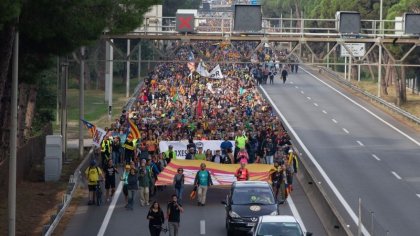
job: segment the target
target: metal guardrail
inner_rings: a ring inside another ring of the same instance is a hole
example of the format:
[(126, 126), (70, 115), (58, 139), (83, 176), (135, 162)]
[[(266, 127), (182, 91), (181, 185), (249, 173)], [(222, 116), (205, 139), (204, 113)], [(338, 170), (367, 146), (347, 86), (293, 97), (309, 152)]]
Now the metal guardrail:
[(360, 93), (374, 101), (382, 105), (396, 113), (417, 124), (418, 125), (420, 125), (420, 118), (404, 110), (397, 106), (366, 91), (349, 82), (342, 78), (342, 76), (335, 72), (330, 69), (323, 67), (318, 67), (322, 70), (331, 75), (331, 77), (343, 84)]
[[(74, 174), (69, 177), (69, 180), (66, 193), (63, 196), (62, 202), (57, 207), (57, 213), (52, 215), (50, 219), (50, 224), (44, 225), (42, 235), (45, 236), (51, 236), (59, 223), (71, 202), (75, 191), (80, 183), (80, 181), (82, 178), (82, 170), (87, 167), (88, 162), (94, 154), (94, 147), (92, 147), (89, 152), (84, 159), (79, 165), (75, 171)], [(133, 94), (128, 101), (124, 108), (127, 109), (131, 108), (139, 94), (142, 83), (140, 83), (135, 89)]]

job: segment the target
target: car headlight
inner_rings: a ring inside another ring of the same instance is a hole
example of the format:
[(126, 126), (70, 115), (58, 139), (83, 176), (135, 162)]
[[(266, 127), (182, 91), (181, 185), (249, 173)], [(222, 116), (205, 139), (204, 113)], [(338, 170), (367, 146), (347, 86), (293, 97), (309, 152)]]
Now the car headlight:
[(229, 216), (233, 218), (240, 218), (240, 217), (237, 213), (233, 211), (229, 211)]
[(277, 211), (273, 211), (273, 212), (269, 214), (272, 216), (278, 215), (278, 212)]

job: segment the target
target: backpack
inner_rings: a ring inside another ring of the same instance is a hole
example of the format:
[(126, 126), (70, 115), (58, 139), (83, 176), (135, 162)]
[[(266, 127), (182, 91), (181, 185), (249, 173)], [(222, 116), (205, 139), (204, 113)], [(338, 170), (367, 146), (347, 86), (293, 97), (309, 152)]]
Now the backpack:
[[(100, 173), (97, 166), (95, 166), (96, 171), (98, 175), (99, 178)], [(90, 166), (89, 165), (88, 173), (89, 173), (92, 167)], [(90, 182), (95, 182), (89, 179), (87, 180)], [(88, 175), (89, 177), (91, 176), (89, 175)]]

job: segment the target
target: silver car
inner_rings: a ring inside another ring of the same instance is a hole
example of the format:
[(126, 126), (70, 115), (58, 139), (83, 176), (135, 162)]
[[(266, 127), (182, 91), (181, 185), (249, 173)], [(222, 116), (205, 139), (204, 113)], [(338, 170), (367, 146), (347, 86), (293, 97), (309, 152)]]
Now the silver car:
[(292, 216), (286, 215), (281, 215), (273, 216), (267, 215), (259, 217), (258, 223), (256, 224), (248, 234), (250, 236), (310, 236), (313, 234), (309, 232), (303, 232), (299, 224), (296, 219)]

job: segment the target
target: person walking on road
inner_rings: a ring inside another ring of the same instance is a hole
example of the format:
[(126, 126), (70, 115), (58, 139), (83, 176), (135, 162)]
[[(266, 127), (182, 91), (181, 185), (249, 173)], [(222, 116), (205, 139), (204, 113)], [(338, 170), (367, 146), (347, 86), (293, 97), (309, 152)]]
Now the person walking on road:
[(133, 204), (135, 196), (136, 193), (138, 189), (138, 185), (137, 180), (138, 182), (138, 176), (136, 170), (137, 169), (131, 168), (130, 170), (130, 174), (128, 175), (127, 180), (128, 186), (127, 184), (128, 194), (128, 202), (126, 206), (127, 209), (129, 210), (133, 210)]
[[(105, 180), (106, 198), (107, 202), (109, 202), (112, 198), (115, 192), (115, 188), (116, 184), (115, 177), (116, 173), (119, 174), (119, 173), (116, 167), (114, 166), (113, 161), (114, 160), (110, 159), (109, 158), (107, 166), (105, 170)], [(111, 196), (110, 193), (110, 188), (111, 190)]]
[(125, 202), (127, 206), (128, 202), (128, 176), (130, 173), (131, 166), (126, 164), (125, 169), (121, 177), (121, 181), (123, 181), (123, 193), (125, 197)]
[(282, 191), (284, 191), (284, 187), (282, 189), (282, 186), (284, 186), (284, 182), (285, 177), (283, 172), (280, 166), (278, 161), (276, 161), (274, 162), (274, 166), (270, 171), (270, 179), (272, 183), (273, 190), (274, 190), (275, 198), (277, 201), (279, 193), (280, 193), (281, 198), (279, 202), (279, 203), (283, 203), (285, 199), (283, 194)]
[(184, 187), (185, 177), (183, 173), (183, 169), (182, 168), (178, 168), (177, 172), (174, 176), (173, 182), (177, 199), (179, 203), (182, 203), (182, 198), (184, 190)]
[(200, 168), (201, 168), (197, 173), (194, 182), (194, 184), (197, 188), (198, 202), (198, 206), (205, 206), (206, 200), (207, 191), (209, 186), (213, 185), (213, 184), (210, 172), (207, 169), (206, 171), (206, 167), (205, 163), (201, 163)]
[(146, 160), (141, 160), (138, 177), (139, 183), (140, 201), (140, 205), (142, 206), (151, 204), (149, 202), (149, 194), (151, 182), (152, 182), (150, 169), (146, 166)]
[(88, 205), (93, 205), (95, 204), (96, 194), (95, 194), (98, 183), (99, 185), (99, 180), (104, 178), (102, 170), (96, 165), (96, 161), (94, 160), (95, 159), (91, 160), (90, 165), (86, 170), (85, 172), (86, 178), (88, 181), (89, 198)]
[(161, 232), (162, 228), (162, 224), (163, 225), (165, 220), (164, 218), (164, 214), (158, 202), (155, 201), (150, 208), (147, 215), (147, 219), (149, 220), (149, 231), (151, 236), (159, 236)]
[(245, 162), (242, 162), (240, 165), (240, 166), (235, 173), (235, 177), (237, 178), (237, 181), (245, 181), (249, 180), (249, 172), (247, 168), (244, 166), (246, 165)]
[(285, 69), (284, 67), (281, 73), (281, 75), (283, 82), (283, 84), (285, 84), (288, 74), (286, 67)]
[(173, 194), (175, 195), (172, 195), (172, 201), (168, 203), (167, 208), (167, 218), (168, 222), (169, 234), (171, 236), (179, 236), (178, 232), (180, 221), (180, 214), (185, 210), (182, 208), (182, 204), (178, 202), (177, 194)]

